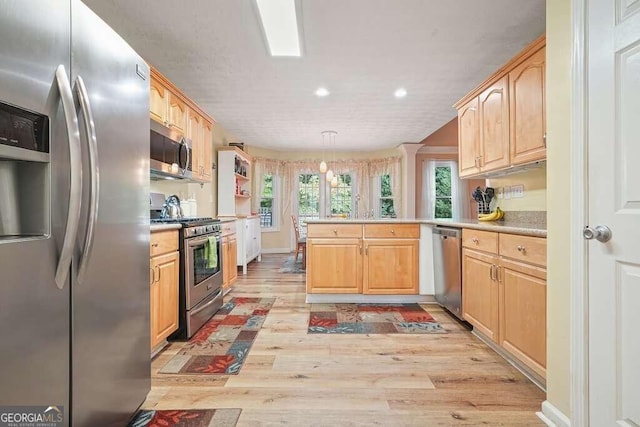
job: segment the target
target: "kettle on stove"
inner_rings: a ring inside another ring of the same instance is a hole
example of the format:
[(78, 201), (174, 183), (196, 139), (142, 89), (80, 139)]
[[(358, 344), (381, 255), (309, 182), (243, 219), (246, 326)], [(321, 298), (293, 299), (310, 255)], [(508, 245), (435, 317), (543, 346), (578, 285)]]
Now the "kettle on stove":
[(161, 218), (170, 218), (175, 219), (184, 217), (182, 209), (180, 205), (180, 198), (176, 195), (170, 195), (166, 200), (164, 204), (163, 203)]

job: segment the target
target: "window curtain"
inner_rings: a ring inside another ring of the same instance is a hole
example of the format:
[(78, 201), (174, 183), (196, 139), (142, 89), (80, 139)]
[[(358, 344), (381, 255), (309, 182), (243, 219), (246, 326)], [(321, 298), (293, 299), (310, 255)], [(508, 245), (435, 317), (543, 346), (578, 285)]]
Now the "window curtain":
[[(252, 212), (259, 212), (260, 203), (261, 197), (264, 191), (264, 176), (269, 174), (280, 178), (283, 182), (283, 189), (284, 187), (284, 180), (285, 170), (284, 165), (282, 162), (270, 159), (256, 158), (254, 160), (252, 186)], [(283, 203), (290, 198), (286, 196), (286, 192), (281, 196), (277, 188), (274, 209), (278, 209), (278, 213), (282, 213), (284, 210), (282, 209)], [(284, 220), (280, 214), (281, 220), (282, 224)], [(274, 185), (277, 185), (278, 181), (274, 181)]]
[(422, 165), (422, 192), (421, 217), (424, 218), (435, 218), (436, 187), (435, 176), (436, 162), (435, 160), (423, 160)]
[(446, 162), (450, 165), (451, 171), (452, 206), (452, 215), (454, 219), (469, 218), (469, 205), (467, 202), (468, 187), (467, 183), (459, 178), (458, 169), (458, 165), (456, 161)]

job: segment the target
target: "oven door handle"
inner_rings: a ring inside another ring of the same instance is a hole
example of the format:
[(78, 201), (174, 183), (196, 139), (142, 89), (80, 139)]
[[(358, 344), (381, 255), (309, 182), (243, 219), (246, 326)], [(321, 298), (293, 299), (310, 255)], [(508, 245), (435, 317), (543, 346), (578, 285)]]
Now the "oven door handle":
[[(207, 242), (208, 242), (209, 238), (208, 235), (207, 237), (195, 240), (188, 240), (187, 243), (189, 247), (198, 246)], [(216, 243), (220, 243), (221, 241), (221, 236), (216, 236)]]
[(222, 289), (220, 289), (211, 300), (202, 306), (197, 308), (197, 309), (190, 311), (191, 315), (194, 315), (204, 310), (216, 302), (217, 298), (222, 295)]

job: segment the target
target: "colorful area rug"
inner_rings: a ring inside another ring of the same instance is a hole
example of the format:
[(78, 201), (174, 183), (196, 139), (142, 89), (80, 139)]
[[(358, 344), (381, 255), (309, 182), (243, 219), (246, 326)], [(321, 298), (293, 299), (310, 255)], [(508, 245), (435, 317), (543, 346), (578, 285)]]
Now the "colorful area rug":
[(446, 333), (445, 329), (425, 310), (418, 303), (405, 303), (401, 304), (312, 304), (309, 321), (308, 333), (362, 334), (413, 334)]
[(236, 426), (241, 410), (242, 409), (209, 409), (205, 410), (139, 410), (127, 427), (231, 427)]
[(227, 302), (185, 345), (159, 372), (165, 374), (237, 374), (242, 366), (257, 334), (261, 328), (275, 300), (274, 298), (246, 298), (236, 297)]
[(302, 262), (302, 257), (300, 254), (297, 258), (297, 262), (294, 255), (287, 258), (279, 272), (282, 273), (288, 273), (299, 274), (307, 272), (303, 267)]

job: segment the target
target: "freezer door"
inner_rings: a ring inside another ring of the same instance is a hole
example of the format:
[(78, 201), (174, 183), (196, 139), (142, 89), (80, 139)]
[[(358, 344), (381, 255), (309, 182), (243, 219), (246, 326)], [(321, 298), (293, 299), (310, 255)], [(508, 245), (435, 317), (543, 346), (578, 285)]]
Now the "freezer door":
[[(149, 71), (145, 62), (109, 27), (80, 1), (72, 0), (72, 83), (79, 113), (83, 154), (83, 207), (81, 225), (74, 262), (74, 278), (72, 288), (72, 384), (73, 424), (77, 426), (125, 425), (150, 391), (149, 236)], [(92, 155), (98, 169), (90, 168)]]
[[(2, 345), (0, 353), (0, 405), (29, 405), (64, 406), (66, 424), (68, 424), (69, 394), (69, 280), (61, 282), (62, 290), (57, 287), (54, 279), (65, 233), (69, 201), (69, 137), (61, 103), (61, 90), (55, 78), (59, 64), (69, 73), (70, 64), (70, 2), (58, 0), (4, 0), (0, 18), (0, 102), (48, 116), (50, 121), (50, 162), (31, 167), (32, 172), (39, 176), (25, 175), (14, 183), (18, 192), (29, 191), (28, 183), (38, 183), (39, 200), (36, 205), (45, 207), (44, 218), (44, 236), (21, 240), (0, 239), (0, 341)], [(36, 208), (21, 206), (20, 215), (31, 215)]]

